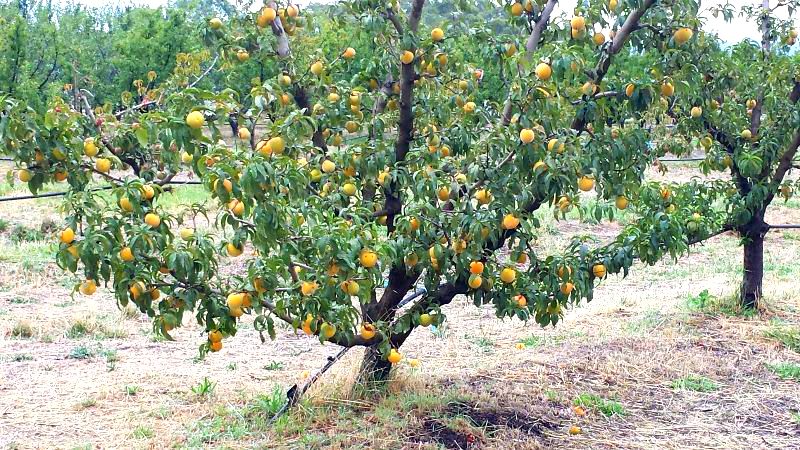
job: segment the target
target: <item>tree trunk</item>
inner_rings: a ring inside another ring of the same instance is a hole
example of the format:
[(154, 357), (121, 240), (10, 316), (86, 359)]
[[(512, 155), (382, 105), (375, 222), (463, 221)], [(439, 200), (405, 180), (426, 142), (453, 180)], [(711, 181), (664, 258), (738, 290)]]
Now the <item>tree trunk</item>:
[(392, 368), (392, 364), (388, 362), (378, 349), (374, 347), (366, 347), (361, 365), (353, 389), (364, 392), (368, 392), (381, 389), (387, 383)]
[(764, 236), (762, 232), (747, 237), (747, 241), (744, 246), (743, 271), (743, 278), (740, 296), (740, 301), (743, 308), (754, 309), (758, 307), (758, 303), (762, 295), (763, 265)]

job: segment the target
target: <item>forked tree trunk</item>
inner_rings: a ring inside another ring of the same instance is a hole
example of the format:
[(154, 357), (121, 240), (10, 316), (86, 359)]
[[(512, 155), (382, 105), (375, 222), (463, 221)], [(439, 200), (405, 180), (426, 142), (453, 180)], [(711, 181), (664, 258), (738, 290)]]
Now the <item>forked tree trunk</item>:
[(762, 288), (764, 264), (764, 237), (763, 233), (758, 233), (749, 237), (744, 246), (743, 271), (743, 279), (741, 287), (740, 297), (741, 307), (748, 309), (754, 309), (758, 307), (758, 303), (762, 295), (763, 290)]
[(392, 367), (392, 364), (388, 362), (378, 349), (374, 347), (366, 347), (361, 365), (353, 389), (367, 392), (381, 389), (389, 379)]

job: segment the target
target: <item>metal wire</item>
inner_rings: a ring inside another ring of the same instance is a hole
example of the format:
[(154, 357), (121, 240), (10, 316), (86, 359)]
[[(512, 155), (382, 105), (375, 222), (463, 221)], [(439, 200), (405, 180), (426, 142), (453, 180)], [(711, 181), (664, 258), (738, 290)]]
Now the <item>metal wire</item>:
[[(60, 192), (43, 193), (45, 194), (11, 196), (5, 197), (0, 197), (0, 203), (9, 201), (26, 200), (43, 198), (64, 196), (69, 192), (65, 191), (58, 191)], [(170, 185), (199, 185), (203, 183), (199, 181), (188, 180), (188, 181), (171, 182)], [(113, 189), (115, 186), (105, 186), (101, 187), (95, 188), (88, 190), (91, 192)]]

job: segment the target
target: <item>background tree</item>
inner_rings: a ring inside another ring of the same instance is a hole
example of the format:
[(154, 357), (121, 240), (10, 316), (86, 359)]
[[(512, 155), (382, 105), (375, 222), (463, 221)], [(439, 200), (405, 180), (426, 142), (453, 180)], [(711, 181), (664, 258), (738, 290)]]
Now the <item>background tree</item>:
[[(40, 115), (16, 100), (6, 99), (0, 137), (19, 162), (18, 178), (35, 191), (46, 181), (68, 181), (71, 190), (58, 261), (65, 269), (82, 274), (76, 290), (88, 295), (105, 282), (123, 307), (131, 302), (152, 317), (157, 331), (166, 336), (191, 313), (209, 334), (200, 351), (218, 351), (244, 314), (254, 314), (256, 330), (273, 336), (276, 320), (340, 346), (366, 346), (360, 381), (383, 380), (401, 356), (400, 347), (415, 327), (444, 322), (443, 306), (464, 294), (477, 305), (492, 304), (498, 316), (534, 320), (543, 326), (558, 323), (565, 308), (592, 298), (594, 287), (611, 273), (626, 273), (636, 259), (652, 265), (667, 253), (676, 258), (692, 244), (724, 230), (727, 212), (714, 206), (726, 193), (721, 184), (664, 185), (644, 182), (645, 170), (671, 147), (648, 148), (651, 132), (673, 102), (675, 61), (692, 60), (700, 42), (695, 1), (595, 1), (559, 17), (554, 16), (555, 1), (503, 4), (499, 9), (507, 20), (505, 35), (462, 17), (487, 14), (483, 4), (466, 3), (448, 12), (455, 25), (431, 29), (421, 25), (426, 1), (414, 0), (407, 10), (383, 2), (361, 0), (341, 3), (335, 10), (357, 44), (370, 43), (365, 55), (347, 44), (316, 46), (311, 24), (295, 6), (270, 4), (259, 12), (209, 19), (204, 35), (225, 72), (253, 60), (274, 62), (277, 71), (249, 88), (203, 89), (212, 67), (179, 60), (174, 77), (157, 86), (154, 109), (133, 108), (122, 113), (90, 108), (72, 109), (61, 99)], [(609, 242), (579, 235), (564, 248), (538, 253), (530, 246), (542, 229), (537, 213), (550, 210), (559, 218), (573, 210), (593, 220), (611, 219), (629, 208), (637, 218)], [(191, 227), (205, 211), (195, 206), (185, 216), (169, 216), (159, 204), (159, 196), (177, 173), (188, 169), (195, 173), (223, 207), (209, 232)], [(480, 68), (495, 63), (506, 87), (483, 95)], [(654, 66), (650, 74), (630, 73), (636, 65), (620, 66), (636, 53), (647, 53)], [(241, 129), (233, 146), (222, 141), (220, 127), (232, 113)], [(495, 36), (480, 62), (468, 50), (451, 57), (455, 45), (478, 47)], [(115, 185), (109, 197), (88, 190), (95, 176)], [(426, 292), (414, 302), (402, 304), (407, 294), (419, 286)], [(222, 262), (228, 257), (245, 259), (233, 273)]]
[(714, 39), (704, 35), (698, 40), (696, 53), (669, 58), (666, 65), (674, 74), (678, 87), (675, 100), (668, 105), (667, 114), (675, 119), (677, 128), (663, 143), (676, 153), (683, 153), (681, 149), (692, 148), (691, 141), (698, 142), (708, 156), (700, 167), (707, 173), (714, 170), (726, 172), (731, 176), (726, 191), (725, 208), (728, 215), (724, 228), (734, 230), (741, 236), (744, 252), (740, 300), (743, 307), (755, 308), (763, 293), (762, 284), (764, 269), (764, 237), (771, 227), (765, 220), (767, 209), (777, 196), (787, 200), (798, 190), (798, 182), (787, 177), (790, 171), (798, 168), (797, 151), (800, 140), (800, 124), (797, 103), (800, 98), (800, 73), (797, 68), (797, 55), (792, 49), (797, 37), (793, 16), (800, 2), (764, 1), (735, 10), (729, 5), (713, 9), (715, 13), (728, 19), (740, 13), (761, 30), (761, 42), (745, 41), (733, 46), (722, 46)]
[(7, 63), (0, 66), (0, 92), (10, 94), (42, 112), (52, 98), (68, 91), (67, 95), (75, 96), (78, 89), (85, 88), (90, 90), (95, 104), (120, 105), (125, 97), (137, 95), (138, 85), (146, 87), (150, 71), (163, 78), (169, 77), (176, 67), (177, 55), (191, 53), (198, 49), (196, 34), (200, 23), (188, 21), (186, 10), (175, 8), (121, 8), (111, 7), (92, 9), (77, 5), (58, 6), (49, 1), (33, 2), (0, 1), (0, 22), (7, 25), (0, 32), (0, 54)]

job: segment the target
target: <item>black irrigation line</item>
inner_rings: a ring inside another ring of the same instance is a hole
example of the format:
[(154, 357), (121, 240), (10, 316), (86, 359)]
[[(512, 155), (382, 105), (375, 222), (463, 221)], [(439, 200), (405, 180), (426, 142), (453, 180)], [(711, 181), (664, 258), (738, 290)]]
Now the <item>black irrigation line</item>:
[(659, 158), (658, 161), (661, 162), (692, 162), (703, 161), (707, 159), (704, 157), (693, 157), (691, 158)]
[[(68, 193), (65, 191), (58, 191), (60, 192), (55, 192), (33, 195), (22, 195), (16, 196), (0, 197), (0, 203), (4, 202), (22, 200), (26, 200), (43, 198), (64, 196)], [(170, 185), (199, 185), (203, 182), (190, 180), (188, 181), (169, 182)], [(93, 188), (88, 191), (93, 192), (107, 190), (114, 188), (116, 186), (102, 186), (104, 187)]]
[[(12, 201), (26, 200), (57, 197), (66, 195), (68, 193), (64, 191), (58, 191), (60, 192), (55, 192), (33, 195), (22, 195), (16, 196), (0, 197), (0, 203)], [(781, 225), (769, 225), (770, 228), (777, 229), (800, 229), (800, 224), (785, 224)], [(201, 185), (202, 181), (190, 180), (184, 181), (170, 182), (169, 185)], [(104, 186), (101, 187), (90, 189), (89, 192), (93, 192), (107, 190), (114, 188), (116, 186)]]
[[(685, 162), (702, 161), (706, 158), (697, 157), (695, 158), (659, 158), (659, 161), (664, 162)], [(14, 162), (14, 159), (12, 158), (0, 157), (0, 161)]]

